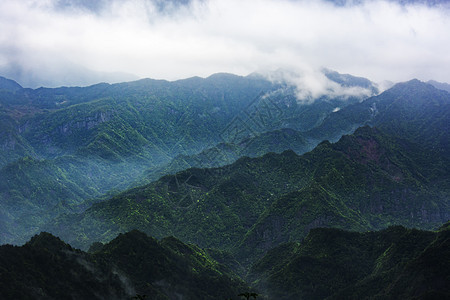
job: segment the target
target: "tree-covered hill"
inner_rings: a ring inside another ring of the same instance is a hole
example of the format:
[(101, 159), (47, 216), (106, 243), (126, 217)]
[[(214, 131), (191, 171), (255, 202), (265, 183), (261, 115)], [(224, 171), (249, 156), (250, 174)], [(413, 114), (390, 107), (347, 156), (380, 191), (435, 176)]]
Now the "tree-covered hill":
[(397, 84), (379, 95), (346, 107), (328, 116), (320, 125), (306, 133), (307, 136), (334, 141), (340, 138), (342, 134), (353, 130), (362, 125), (376, 126), (388, 132), (423, 144), (431, 149), (448, 152), (449, 146), (448, 130), (450, 125), (450, 93), (437, 89), (431, 85), (415, 80), (406, 82)]
[(450, 217), (449, 173), (446, 167), (449, 163), (447, 156), (432, 155), (420, 145), (405, 140), (382, 134), (380, 130), (364, 127), (357, 130), (354, 135), (344, 136), (335, 145), (324, 141), (312, 151), (302, 156), (306, 160), (320, 162), (314, 170), (312, 178), (306, 185), (279, 197), (271, 204), (247, 233), (243, 243), (239, 248), (254, 252), (255, 248), (268, 249), (279, 243), (304, 237), (309, 229), (320, 226), (329, 226), (352, 230), (371, 229), (379, 229), (395, 224), (431, 229), (439, 223), (447, 221)]
[(150, 299), (226, 299), (237, 299), (240, 292), (248, 290), (248, 286), (228, 269), (213, 259), (208, 253), (194, 245), (187, 245), (172, 237), (168, 237), (159, 241), (138, 231), (133, 231), (117, 237), (106, 245), (94, 245), (89, 253), (78, 250), (47, 233), (36, 235), (22, 247), (8, 245), (0, 246), (0, 290), (2, 299), (132, 299), (138, 295)]
[(13, 80), (0, 76), (0, 91), (4, 91), (13, 92), (19, 90), (21, 90), (23, 87), (19, 84)]
[(232, 143), (220, 143), (197, 154), (191, 155), (178, 155), (168, 163), (158, 168), (154, 168), (145, 172), (143, 178), (135, 185), (142, 185), (154, 181), (167, 174), (175, 174), (180, 171), (190, 168), (209, 168), (218, 167), (230, 164), (242, 157), (258, 157), (270, 152), (281, 153), (288, 149), (292, 150), (298, 154), (302, 154), (313, 149), (316, 144), (306, 139), (304, 134), (296, 130), (287, 128), (266, 132)]
[[(201, 151), (206, 144), (218, 142), (218, 128), (224, 127), (237, 111), (254, 99), (263, 91), (271, 89), (273, 84), (261, 78), (248, 79), (233, 75), (219, 74), (206, 79), (196, 79), (174, 82), (148, 80), (112, 85), (100, 84), (84, 88), (24, 89), (12, 81), (4, 79), (0, 91), (0, 203), (3, 224), (0, 242), (24, 242), (44, 222), (60, 213), (73, 211), (83, 201), (124, 189), (142, 176), (143, 172), (169, 161), (173, 157), (181, 153), (189, 154)], [(85, 208), (89, 203), (80, 205)]]
[[(168, 157), (178, 154), (190, 154), (221, 142), (231, 142), (269, 131), (284, 128), (290, 128), (301, 131), (308, 130), (316, 126), (334, 110), (362, 100), (364, 96), (325, 95), (317, 99), (302, 100), (297, 97), (298, 88), (291, 83), (284, 81), (273, 82), (260, 75), (251, 75), (244, 77), (227, 74), (216, 74), (206, 78), (193, 78), (171, 82), (160, 80), (145, 79), (132, 82), (116, 84), (99, 84), (87, 87), (73, 87), (26, 89), (10, 80), (3, 79), (5, 88), (1, 89), (0, 100), (3, 116), (8, 116), (16, 122), (9, 130), (26, 140), (40, 158), (51, 158), (62, 155), (82, 152), (107, 158), (122, 159), (129, 156), (144, 155), (150, 151), (157, 151), (156, 147)], [(378, 92), (373, 83), (366, 79), (327, 71), (326, 75), (334, 84), (343, 88), (356, 87), (367, 91), (366, 95), (373, 95)], [(4, 164), (14, 159), (9, 152), (2, 152), (0, 163)], [(227, 132), (236, 126), (245, 127), (241, 135)], [(102, 147), (98, 144), (107, 144)]]
[(106, 299), (124, 299), (128, 296), (123, 281), (118, 274), (114, 274), (109, 266), (97, 264), (85, 253), (73, 248), (59, 239), (47, 233), (35, 236), (27, 243), (20, 247), (8, 245), (0, 246), (0, 289), (2, 299), (59, 299), (63, 298)]
[(136, 230), (118, 236), (107, 244), (94, 243), (87, 253), (74, 248), (48, 233), (36, 235), (22, 247), (7, 245), (0, 246), (0, 294), (2, 299), (190, 299), (244, 299), (246, 294), (254, 296), (258, 299), (447, 299), (450, 295), (448, 283), (450, 276), (450, 232), (448, 222), (437, 231), (426, 231), (395, 226), (376, 232), (354, 232), (328, 228), (315, 228), (300, 242), (293, 242), (280, 245), (268, 251), (266, 255), (252, 265), (245, 277), (248, 283), (214, 258), (230, 262), (228, 254), (212, 249), (204, 250), (193, 244), (185, 244), (172, 236), (157, 240)]
[(271, 299), (446, 299), (450, 297), (450, 288), (448, 284), (450, 277), (450, 231), (444, 227), (436, 232), (424, 231), (397, 226), (393, 226), (381, 231), (360, 233), (320, 228), (311, 230), (308, 236), (300, 243), (283, 244), (271, 250), (260, 260), (253, 265), (249, 273), (248, 280), (254, 280), (255, 285)]

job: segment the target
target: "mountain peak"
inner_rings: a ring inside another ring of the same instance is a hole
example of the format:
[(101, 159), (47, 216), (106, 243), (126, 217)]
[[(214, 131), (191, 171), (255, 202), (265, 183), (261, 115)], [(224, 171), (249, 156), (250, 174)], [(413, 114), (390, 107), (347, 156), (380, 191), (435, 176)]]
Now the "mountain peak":
[(133, 230), (126, 233), (121, 233), (114, 239), (108, 243), (103, 246), (102, 250), (107, 251), (113, 251), (119, 253), (125, 253), (131, 251), (131, 250), (136, 251), (138, 248), (150, 250), (150, 249), (159, 248), (158, 241), (154, 238), (149, 236), (143, 232), (138, 230)]
[(437, 90), (435, 87), (430, 84), (421, 81), (417, 79), (413, 79), (408, 81), (395, 84), (391, 89), (392, 90), (399, 90), (413, 92), (413, 93), (417, 91), (417, 89), (421, 89), (426, 91), (433, 90)]
[(0, 90), (6, 90), (14, 92), (23, 88), (22, 86), (15, 81), (4, 77), (0, 76)]
[(426, 82), (432, 85), (436, 88), (442, 90), (446, 90), (444, 91), (450, 92), (450, 84), (443, 82), (439, 82), (434, 80), (430, 80)]
[(342, 74), (335, 71), (324, 68), (322, 71), (325, 76), (330, 80), (335, 82), (345, 87), (359, 87), (372, 89), (374, 93), (378, 93), (378, 91), (370, 80), (366, 78), (362, 77), (358, 77), (348, 74)]
[(30, 241), (26, 243), (26, 245), (35, 248), (42, 248), (47, 249), (53, 252), (55, 251), (64, 250), (72, 250), (71, 246), (63, 242), (62, 240), (55, 236), (47, 232), (41, 232), (41, 233), (32, 237)]
[(448, 103), (448, 92), (436, 88), (432, 85), (428, 83), (423, 82), (417, 79), (413, 79), (406, 82), (398, 83), (388, 90), (381, 94), (388, 97), (381, 97), (381, 99), (391, 99), (390, 102), (393, 100), (397, 101), (403, 98), (402, 103), (405, 99), (409, 103), (408, 106), (415, 105), (420, 105), (425, 104), (436, 101), (442, 103)]
[(414, 78), (410, 80), (403, 83), (410, 85), (426, 85), (428, 84), (416, 78)]
[(215, 73), (207, 77), (207, 78), (211, 79), (216, 78), (237, 78), (241, 77), (241, 76), (229, 73), (223, 72), (218, 72), (220, 73)]

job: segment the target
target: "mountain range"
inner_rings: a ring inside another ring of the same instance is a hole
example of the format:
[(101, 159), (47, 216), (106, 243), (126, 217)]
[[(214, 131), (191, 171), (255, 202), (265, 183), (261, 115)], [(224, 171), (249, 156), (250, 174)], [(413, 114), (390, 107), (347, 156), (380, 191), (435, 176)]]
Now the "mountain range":
[(249, 297), (268, 299), (364, 299), (372, 298), (395, 299), (445, 299), (450, 296), (449, 279), (450, 236), (448, 222), (437, 231), (424, 231), (395, 226), (376, 232), (359, 233), (327, 228), (313, 229), (301, 243), (285, 243), (270, 251), (250, 268), (246, 278), (255, 287), (251, 288), (222, 262), (233, 262), (219, 251), (211, 249), (205, 250), (191, 244), (185, 244), (173, 237), (157, 240), (135, 230), (118, 236), (107, 244), (94, 243), (87, 253), (73, 248), (56, 237), (44, 232), (37, 235), (21, 247), (6, 245), (0, 246), (0, 287), (2, 298), (11, 299), (174, 299), (241, 299)]
[[(21, 246), (1, 245), (0, 277), (4, 283), (0, 289), (10, 298), (65, 298), (127, 299), (149, 296), (153, 299), (197, 299), (250, 297), (251, 293), (271, 299), (334, 299), (444, 297), (450, 295), (444, 284), (449, 277), (446, 265), (437, 261), (448, 261), (448, 221), (450, 217), (450, 178), (449, 169), (450, 95), (441, 83), (415, 80), (396, 84), (382, 92), (369, 80), (324, 69), (322, 74), (336, 90), (313, 99), (278, 73), (272, 79), (258, 74), (242, 77), (229, 74), (216, 74), (206, 78), (196, 77), (172, 82), (148, 79), (118, 84), (98, 84), (94, 86), (28, 89), (9, 79), (0, 78), (0, 243), (25, 244)], [(33, 271), (25, 275), (26, 266)]]
[[(321, 124), (333, 123), (337, 129), (340, 120), (347, 120), (348, 110), (366, 111), (367, 118), (354, 123), (359, 125), (370, 122), (377, 124), (376, 128), (362, 127), (352, 135), (342, 137), (337, 143), (322, 142), (314, 150), (300, 156), (290, 150), (279, 154), (272, 153), (256, 158), (242, 158), (230, 165), (209, 169), (192, 168), (173, 175), (165, 176), (155, 182), (129, 190), (110, 199), (96, 204), (80, 214), (63, 215), (44, 228), (57, 234), (76, 246), (86, 247), (94, 240), (107, 240), (122, 232), (137, 228), (157, 237), (173, 234), (185, 240), (207, 247), (242, 248), (248, 240), (252, 249), (267, 250), (281, 242), (289, 241), (290, 236), (304, 237), (310, 228), (329, 225), (358, 230), (380, 229), (391, 224), (400, 224), (430, 229), (449, 219), (448, 171), (444, 166), (448, 165), (447, 145), (448, 131), (442, 131), (449, 123), (449, 94), (417, 81), (398, 85), (376, 97), (370, 98), (333, 114)], [(404, 112), (397, 128), (393, 127), (399, 119), (395, 109), (408, 105), (409, 109)], [(419, 89), (425, 89), (423, 94), (432, 97), (433, 101), (422, 100)], [(409, 132), (418, 134), (406, 135), (400, 128), (409, 128)], [(372, 113), (374, 102), (379, 108), (376, 113)], [(409, 101), (412, 97), (417, 97), (412, 107)], [(393, 100), (389, 106), (386, 102), (388, 97)]]
[[(0, 117), (2, 130), (0, 136), (0, 177), (7, 178), (0, 189), (2, 216), (1, 221), (8, 229), (1, 233), (1, 242), (24, 242), (32, 236), (43, 223), (63, 212), (80, 212), (93, 203), (127, 188), (150, 182), (166, 174), (197, 165), (180, 158), (195, 155), (202, 151), (209, 151), (210, 165), (225, 165), (246, 154), (261, 155), (267, 152), (294, 149), (302, 153), (312, 149), (317, 141), (310, 142), (298, 132), (289, 131), (295, 135), (295, 140), (286, 135), (286, 130), (304, 131), (312, 128), (335, 109), (361, 100), (360, 98), (339, 96), (332, 98), (324, 96), (308, 105), (297, 100), (295, 88), (286, 82), (274, 83), (257, 74), (241, 77), (229, 74), (215, 74), (205, 79), (194, 78), (173, 82), (146, 79), (134, 82), (110, 85), (100, 84), (83, 88), (73, 87), (27, 89), (12, 81), (4, 78), (0, 80)], [(376, 91), (374, 85), (366, 79), (325, 71), (332, 80), (365, 89), (372, 93)], [(210, 148), (221, 148), (224, 143), (236, 149), (218, 159), (212, 158)], [(285, 138), (284, 145), (279, 145), (279, 138)], [(269, 138), (273, 142), (266, 145)]]

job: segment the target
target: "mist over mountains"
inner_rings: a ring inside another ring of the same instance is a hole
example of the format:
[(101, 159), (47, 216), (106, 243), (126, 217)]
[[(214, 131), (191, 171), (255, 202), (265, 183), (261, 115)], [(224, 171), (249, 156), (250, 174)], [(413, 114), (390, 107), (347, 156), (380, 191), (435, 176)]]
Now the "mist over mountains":
[[(173, 81), (145, 79), (114, 84), (102, 83), (84, 87), (24, 88), (15, 81), (0, 76), (0, 243), (24, 246), (1, 245), (0, 275), (2, 292), (11, 297), (63, 297), (68, 294), (79, 297), (128, 299), (143, 294), (156, 299), (204, 299), (215, 297), (238, 299), (238, 294), (254, 292), (262, 297), (287, 299), (360, 298), (364, 296), (395, 297), (448, 296), (449, 292), (443, 283), (449, 275), (444, 262), (449, 261), (447, 222), (450, 218), (450, 175), (448, 169), (450, 153), (450, 94), (446, 89), (448, 84), (431, 81), (427, 83), (415, 79), (385, 88), (367, 79), (326, 69), (316, 72), (295, 73), (281, 69), (275, 72), (253, 73), (245, 77), (221, 72), (205, 78), (195, 77)], [(23, 284), (25, 265), (31, 266), (30, 287)], [(359, 258), (359, 267), (348, 264)], [(428, 271), (432, 276), (420, 279)]]
[[(175, 157), (181, 155), (186, 157), (215, 147), (227, 144), (234, 150), (227, 153), (220, 151), (215, 158), (209, 155), (209, 166), (228, 164), (244, 155), (261, 155), (271, 151), (281, 152), (294, 147), (300, 154), (312, 149), (319, 141), (310, 141), (299, 133), (317, 125), (337, 107), (342, 107), (363, 100), (361, 95), (350, 95), (320, 94), (317, 99), (299, 99), (300, 87), (284, 80), (270, 81), (262, 76), (253, 75), (242, 77), (229, 74), (216, 74), (205, 79), (195, 78), (172, 82), (147, 79), (114, 85), (99, 84), (83, 88), (75, 87), (25, 89), (7, 79), (2, 79), (2, 125), (4, 129), (0, 138), (3, 150), (0, 156), (2, 177), (8, 178), (1, 189), (4, 200), (6, 220), (20, 220), (26, 224), (28, 219), (21, 214), (31, 214), (39, 216), (36, 220), (44, 220), (65, 211), (75, 211), (89, 207), (83, 201), (134, 185), (155, 180), (168, 173), (199, 165), (191, 159), (191, 163)], [(345, 88), (358, 87), (374, 94), (379, 90), (366, 79), (326, 71), (322, 77), (338, 86)], [(291, 128), (297, 131), (297, 139), (287, 138), (282, 146), (278, 141), (283, 133), (282, 128)], [(20, 230), (20, 224), (11, 227), (13, 231)], [(28, 236), (34, 232), (27, 228)], [(292, 145), (296, 141), (300, 142), (298, 146)], [(7, 242), (13, 237), (5, 236)]]
[(196, 76), (207, 77), (218, 72), (226, 72), (244, 76), (254, 71), (263, 72), (280, 68), (293, 70), (298, 73), (314, 74), (326, 67), (346, 73), (367, 77), (376, 82), (385, 81), (400, 82), (415, 78), (425, 81), (433, 79), (442, 82), (449, 82), (447, 55), (450, 51), (448, 1), (390, 1), (386, 0), (350, 1), (303, 0), (299, 1), (277, 0), (245, 1), (195, 0), (189, 1), (121, 0), (84, 1), (76, 0), (19, 1), (5, 0), (0, 3), (0, 27), (4, 28), (0, 41), (0, 74), (30, 88), (86, 85), (102, 82), (113, 83), (143, 78), (176, 80)]

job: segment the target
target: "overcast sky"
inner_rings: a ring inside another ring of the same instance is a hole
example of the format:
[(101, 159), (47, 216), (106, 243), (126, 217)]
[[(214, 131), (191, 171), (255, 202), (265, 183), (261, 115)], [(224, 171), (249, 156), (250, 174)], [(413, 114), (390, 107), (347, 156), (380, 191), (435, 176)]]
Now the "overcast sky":
[(281, 68), (307, 72), (325, 67), (341, 72), (366, 77), (375, 81), (389, 80), (397, 82), (415, 78), (450, 82), (450, 6), (443, 1), (441, 5), (406, 4), (384, 1), (360, 1), (338, 6), (329, 1), (275, 0), (233, 0), (173, 1), (172, 5), (164, 1), (138, 0), (106, 0), (94, 2), (85, 0), (0, 0), (0, 75), (9, 76), (25, 85), (52, 84), (77, 84), (77, 76), (88, 76), (89, 70), (100, 74), (113, 73), (120, 79), (133, 78), (122, 73), (133, 74), (140, 78), (146, 77), (171, 80), (195, 76), (204, 77), (217, 72), (227, 72), (243, 75), (256, 71), (275, 70)]

